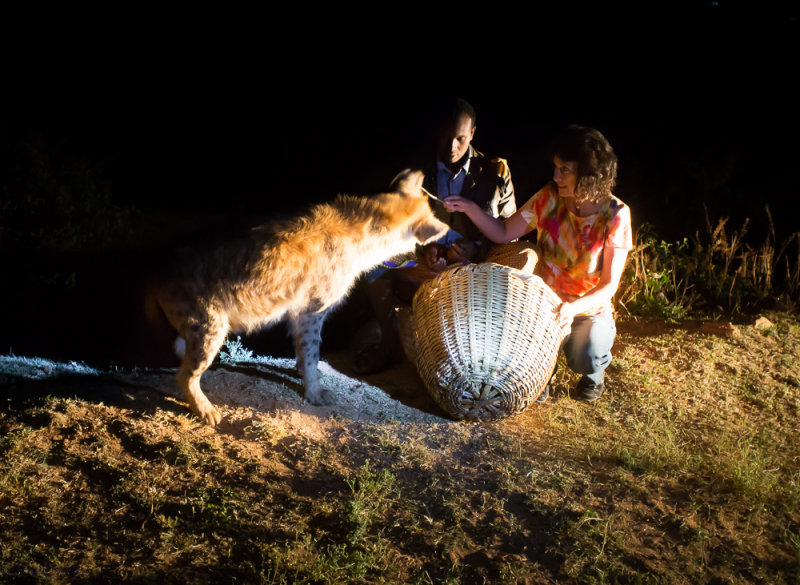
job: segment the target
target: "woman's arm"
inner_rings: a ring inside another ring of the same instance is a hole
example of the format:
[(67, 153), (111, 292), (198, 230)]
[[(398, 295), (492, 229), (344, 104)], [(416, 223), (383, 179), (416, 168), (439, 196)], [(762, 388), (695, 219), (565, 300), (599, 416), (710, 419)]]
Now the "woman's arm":
[(582, 296), (571, 302), (563, 302), (557, 312), (557, 319), (562, 328), (569, 328), (575, 316), (599, 306), (610, 300), (617, 291), (624, 268), (628, 253), (627, 249), (607, 246), (603, 252), (603, 267), (600, 280), (595, 287)]
[(444, 200), (445, 208), (450, 212), (464, 212), (474, 224), (491, 240), (496, 243), (505, 243), (518, 238), (533, 230), (523, 218), (518, 211), (505, 220), (493, 217), (486, 213), (479, 205), (472, 201), (458, 196), (451, 196)]

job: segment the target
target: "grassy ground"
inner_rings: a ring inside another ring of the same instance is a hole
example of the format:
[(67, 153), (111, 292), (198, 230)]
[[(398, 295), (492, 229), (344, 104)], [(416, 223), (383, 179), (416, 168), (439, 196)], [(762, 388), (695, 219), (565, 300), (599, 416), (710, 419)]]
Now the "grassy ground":
[(87, 386), (79, 376), (24, 383), (8, 373), (0, 378), (0, 582), (40, 583), (104, 582), (159, 583), (621, 583), (640, 584), (795, 583), (800, 577), (800, 326), (795, 316), (772, 314), (773, 327), (763, 330), (742, 324), (733, 338), (704, 334), (691, 324), (621, 323), (614, 360), (607, 374), (609, 393), (591, 406), (568, 397), (576, 377), (561, 366), (552, 399), (511, 419), (490, 424), (365, 422), (330, 417), (309, 432), (284, 424), (270, 412), (258, 412), (241, 424), (209, 430), (186, 413), (184, 405), (158, 392), (110, 381)]

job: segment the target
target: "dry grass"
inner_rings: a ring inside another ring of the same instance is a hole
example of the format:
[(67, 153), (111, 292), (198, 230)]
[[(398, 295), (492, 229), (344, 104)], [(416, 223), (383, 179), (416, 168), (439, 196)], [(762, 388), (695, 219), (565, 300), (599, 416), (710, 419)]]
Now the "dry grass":
[(110, 386), (102, 402), (76, 380), (25, 382), (6, 377), (0, 400), (0, 581), (38, 582), (237, 583), (693, 583), (795, 583), (800, 575), (800, 448), (796, 441), (800, 417), (800, 322), (787, 314), (769, 316), (777, 325), (763, 332), (743, 325), (737, 338), (706, 336), (689, 327), (659, 327), (647, 334), (643, 324), (621, 323), (615, 359), (608, 373), (609, 393), (590, 406), (568, 396), (576, 377), (562, 366), (552, 399), (510, 420), (486, 424), (329, 421), (323, 436), (298, 433), (267, 413), (255, 416), (245, 427), (214, 431), (197, 423), (178, 403), (146, 391)]
[(753, 248), (748, 241), (749, 219), (738, 229), (729, 229), (727, 217), (712, 222), (706, 209), (706, 231), (670, 244), (658, 239), (651, 225), (646, 224), (639, 229), (617, 300), (618, 307), (629, 314), (658, 316), (669, 319), (679, 319), (693, 313), (708, 314), (723, 312), (734, 314), (778, 307), (797, 307), (800, 291), (800, 232), (792, 234), (779, 245), (770, 209), (765, 207), (768, 224), (766, 239), (758, 246)]

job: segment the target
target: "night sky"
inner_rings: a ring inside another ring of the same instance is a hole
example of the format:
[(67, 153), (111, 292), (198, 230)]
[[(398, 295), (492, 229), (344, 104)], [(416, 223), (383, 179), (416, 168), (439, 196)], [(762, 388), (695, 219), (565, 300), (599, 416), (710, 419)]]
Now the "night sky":
[(141, 34), (116, 39), (114, 30), (103, 34), (111, 46), (63, 36), (35, 57), (34, 65), (17, 61), (8, 75), (0, 128), (7, 139), (40, 131), (111, 167), (116, 202), (146, 208), (234, 209), (242, 213), (288, 212), (342, 192), (367, 194), (382, 189), (399, 169), (425, 161), (433, 102), (445, 96), (462, 96), (475, 105), (478, 117), (475, 145), (486, 154), (508, 158), (520, 205), (549, 177), (551, 164), (544, 155), (548, 136), (567, 123), (583, 123), (604, 131), (621, 159), (617, 195), (631, 205), (636, 223), (654, 222), (664, 237), (679, 237), (686, 227), (701, 222), (703, 201), (713, 214), (762, 220), (764, 202), (770, 203), (783, 231), (795, 231), (787, 215), (798, 192), (794, 179), (800, 127), (796, 89), (798, 42), (796, 9), (788, 4), (767, 2), (745, 10), (726, 2), (698, 2), (692, 9), (666, 10), (654, 5), (640, 13), (602, 8), (587, 14), (578, 3), (544, 3), (525, 16), (497, 11), (452, 19), (453, 34), (441, 31), (448, 20), (441, 15), (431, 22), (410, 14), (385, 16), (370, 25), (344, 25), (346, 14), (317, 12), (312, 22), (298, 28), (291, 19), (244, 24), (244, 16), (196, 27), (194, 22), (153, 24)]

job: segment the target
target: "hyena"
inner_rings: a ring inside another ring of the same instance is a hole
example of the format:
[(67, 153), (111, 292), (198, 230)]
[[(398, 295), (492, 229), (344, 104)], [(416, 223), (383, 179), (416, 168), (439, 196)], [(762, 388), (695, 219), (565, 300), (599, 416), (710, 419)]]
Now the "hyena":
[(436, 240), (448, 230), (447, 225), (434, 218), (422, 188), (422, 172), (407, 172), (393, 182), (394, 191), (371, 197), (339, 196), (334, 202), (315, 205), (308, 214), (291, 221), (278, 228), (263, 226), (252, 231), (246, 243), (229, 243), (208, 254), (181, 261), (174, 272), (157, 280), (148, 288), (148, 314), (160, 309), (185, 343), (185, 351), (176, 378), (192, 410), (207, 424), (217, 425), (222, 416), (200, 389), (200, 379), (230, 332), (246, 332), (287, 319), (294, 339), (297, 370), (303, 377), (306, 400), (315, 405), (331, 404), (331, 394), (320, 386), (317, 368), (322, 324), (327, 312), (344, 299), (358, 276), (388, 258), (414, 249), (417, 243), (423, 244)]

